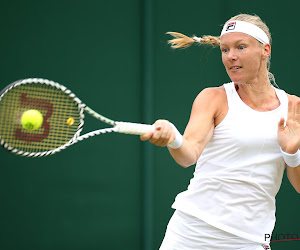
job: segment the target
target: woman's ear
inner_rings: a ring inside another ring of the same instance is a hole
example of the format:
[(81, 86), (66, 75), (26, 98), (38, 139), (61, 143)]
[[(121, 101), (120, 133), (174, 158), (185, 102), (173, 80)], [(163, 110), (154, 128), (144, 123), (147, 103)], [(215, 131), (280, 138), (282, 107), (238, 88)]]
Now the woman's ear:
[(263, 47), (263, 56), (265, 59), (269, 57), (271, 54), (271, 48), (270, 44), (264, 44)]

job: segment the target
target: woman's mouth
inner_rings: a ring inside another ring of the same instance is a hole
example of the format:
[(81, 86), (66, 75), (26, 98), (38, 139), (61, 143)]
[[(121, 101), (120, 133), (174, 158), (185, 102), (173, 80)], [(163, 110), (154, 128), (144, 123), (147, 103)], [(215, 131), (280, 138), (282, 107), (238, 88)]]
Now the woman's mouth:
[(235, 66), (230, 68), (232, 70), (237, 70), (243, 67), (238, 66)]

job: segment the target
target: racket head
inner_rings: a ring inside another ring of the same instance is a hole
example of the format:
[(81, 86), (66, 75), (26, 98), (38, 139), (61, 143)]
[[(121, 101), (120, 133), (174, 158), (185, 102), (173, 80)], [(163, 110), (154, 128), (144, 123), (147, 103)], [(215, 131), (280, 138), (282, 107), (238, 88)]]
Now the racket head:
[[(79, 136), (84, 124), (84, 109), (85, 105), (71, 91), (61, 84), (46, 79), (38, 78), (29, 78), (13, 82), (0, 92), (0, 142), (3, 147), (8, 150), (19, 155), (34, 157), (46, 156), (62, 150), (72, 143)], [(22, 113), (31, 109), (38, 110), (43, 116), (43, 122), (40, 128), (33, 130), (24, 129), (21, 123)]]

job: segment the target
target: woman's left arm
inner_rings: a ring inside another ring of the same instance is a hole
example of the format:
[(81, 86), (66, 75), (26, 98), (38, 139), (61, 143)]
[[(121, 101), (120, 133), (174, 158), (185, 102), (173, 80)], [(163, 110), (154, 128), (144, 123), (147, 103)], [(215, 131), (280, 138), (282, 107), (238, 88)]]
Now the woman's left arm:
[[(300, 149), (300, 97), (288, 95), (289, 99), (288, 110), (288, 116), (285, 127), (284, 124), (285, 120), (282, 117), (278, 125), (278, 141), (281, 148), (285, 153), (292, 155), (298, 152), (300, 153), (298, 150)], [(300, 161), (299, 165), (295, 167), (296, 166), (290, 167), (287, 163), (287, 175), (290, 182), (297, 192), (300, 193)]]

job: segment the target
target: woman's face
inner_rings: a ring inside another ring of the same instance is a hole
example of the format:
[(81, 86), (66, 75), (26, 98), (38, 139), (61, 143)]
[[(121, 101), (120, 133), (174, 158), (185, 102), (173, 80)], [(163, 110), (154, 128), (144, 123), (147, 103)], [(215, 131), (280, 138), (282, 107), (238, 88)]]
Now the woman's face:
[(249, 35), (243, 33), (237, 32), (225, 34), (221, 37), (220, 46), (222, 56), (222, 60), (228, 75), (233, 82), (239, 83), (248, 83), (263, 76), (262, 74), (266, 75), (266, 60), (268, 56), (265, 49), (265, 46), (271, 46), (269, 45), (264, 45), (260, 43), (254, 38)]

